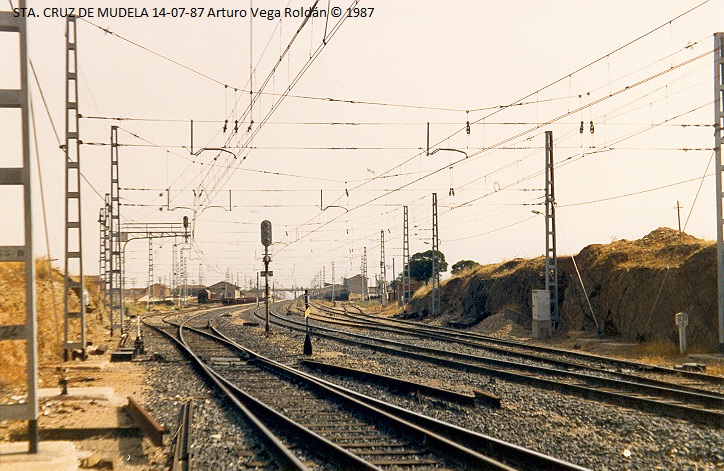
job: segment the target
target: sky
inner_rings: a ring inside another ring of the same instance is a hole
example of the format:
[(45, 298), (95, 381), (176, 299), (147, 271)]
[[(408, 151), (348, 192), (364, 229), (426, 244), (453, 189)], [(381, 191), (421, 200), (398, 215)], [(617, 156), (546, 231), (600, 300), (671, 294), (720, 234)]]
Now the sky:
[[(63, 268), (64, 156), (55, 134), (65, 136), (65, 17), (66, 8), (84, 9), (94, 14), (77, 20), (81, 157), (84, 273), (99, 273), (99, 212), (110, 189), (110, 128), (118, 125), (122, 223), (192, 222), (193, 238), (184, 243), (190, 283), (212, 284), (229, 276), (245, 287), (256, 283), (256, 273), (262, 269), (261, 220), (273, 222), (272, 269), (276, 286), (309, 286), (321, 279), (338, 281), (358, 273), (365, 248), (370, 281), (380, 274), (381, 232), (384, 236), (386, 277), (390, 281), (402, 268), (403, 205), (409, 208), (410, 254), (431, 249), (433, 192), (437, 194), (440, 249), (450, 265), (466, 258), (483, 264), (544, 254), (545, 243), (544, 206), (545, 131), (553, 131), (558, 255), (576, 254), (587, 245), (641, 237), (661, 226), (677, 228), (677, 201), (684, 231), (702, 239), (716, 239), (713, 145), (713, 32), (724, 31), (724, 0), (575, 2), (471, 1), (318, 1), (317, 9), (328, 16), (305, 19), (284, 14), (314, 5), (314, 1), (281, 0), (225, 2), (103, 2), (105, 8), (129, 7), (138, 17), (103, 17), (98, 2), (30, 0), (35, 16), (28, 19), (28, 50), (37, 78), (29, 74), (40, 167), (33, 163), (34, 248), (37, 256), (47, 256), (42, 205), (44, 199), (50, 252), (56, 266)], [(22, 201), (14, 188), (0, 188), (0, 246), (22, 242)], [(5, 167), (20, 161), (18, 113), (0, 109), (0, 153)], [(137, 239), (126, 244), (126, 286), (145, 286), (148, 275), (148, 242)], [(0, 32), (0, 89), (19, 86), (17, 36)], [(154, 240), (154, 281), (171, 282), (173, 239)], [(38, 169), (42, 177), (44, 197), (41, 201)]]

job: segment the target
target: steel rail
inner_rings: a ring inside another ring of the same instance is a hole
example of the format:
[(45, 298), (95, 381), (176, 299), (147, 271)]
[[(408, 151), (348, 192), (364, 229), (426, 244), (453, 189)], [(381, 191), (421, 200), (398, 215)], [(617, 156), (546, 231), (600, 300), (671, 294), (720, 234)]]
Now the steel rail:
[(192, 459), (191, 447), (192, 441), (191, 428), (192, 430), (193, 404), (190, 399), (182, 405), (181, 414), (181, 418), (177, 432), (171, 471), (191, 471), (192, 467), (191, 463)]
[(716, 384), (724, 385), (724, 377), (699, 372), (682, 370), (656, 365), (651, 365), (628, 360), (609, 357), (583, 352), (579, 352), (553, 347), (531, 344), (516, 340), (499, 338), (471, 332), (462, 332), (458, 329), (441, 326), (421, 326), (419, 322), (388, 318), (384, 319), (363, 312), (359, 307), (351, 305), (360, 312), (359, 316), (375, 319), (379, 322), (408, 326), (413, 329), (421, 331), (444, 332), (454, 336), (476, 340), (482, 340), (524, 349), (571, 357), (594, 362), (605, 362), (622, 367), (654, 373), (683, 377)]
[[(327, 323), (367, 329), (384, 331), (401, 334), (418, 338), (424, 338), (452, 343), (473, 348), (534, 360), (551, 364), (567, 370), (584, 370), (602, 373), (619, 378), (624, 381), (686, 392), (699, 395), (712, 396), (721, 398), (720, 405), (724, 405), (724, 393), (717, 392), (686, 385), (679, 384), (652, 378), (644, 377), (617, 371), (612, 371), (603, 366), (593, 366), (562, 359), (552, 358), (540, 355), (512, 350), (508, 348), (492, 346), (444, 333), (439, 333), (432, 330), (428, 333), (423, 332), (423, 329), (405, 328), (372, 321), (362, 320), (349, 321), (323, 316), (316, 316), (314, 320), (327, 319), (322, 321)], [(328, 312), (325, 306), (321, 311)]]
[[(587, 399), (593, 399), (656, 414), (712, 425), (720, 428), (724, 427), (724, 413), (650, 398), (633, 395), (645, 387), (648, 391), (671, 396), (677, 396), (683, 392), (615, 380), (610, 380), (609, 387), (615, 384), (629, 388), (622, 391), (616, 392), (608, 390), (605, 386), (594, 387), (563, 382), (558, 379), (548, 379), (544, 376), (556, 375), (572, 377), (577, 381), (601, 381), (601, 378), (569, 372), (517, 364), (500, 360), (483, 359), (469, 355), (446, 352), (450, 359), (437, 356), (438, 350), (382, 339), (371, 338), (380, 344), (369, 343), (370, 337), (349, 333), (340, 333), (353, 338), (342, 338), (337, 331), (318, 326), (313, 329), (313, 335), (353, 345), (361, 346), (386, 353), (407, 358), (414, 358), (452, 368), (476, 372), (564, 393), (572, 393)], [(533, 371), (537, 374), (526, 374), (460, 361), (461, 358), (478, 362), (487, 362), (501, 366), (506, 366)], [(274, 317), (280, 321), (276, 324), (298, 331), (304, 331), (303, 325), (299, 322), (285, 318), (275, 312)], [(718, 404), (721, 398), (717, 397), (697, 397), (693, 399), (700, 402), (714, 402)]]
[(260, 440), (265, 443), (267, 450), (279, 466), (283, 469), (305, 471), (310, 471), (308, 467), (303, 463), (266, 427), (261, 420), (246, 407), (236, 396), (228, 386), (221, 380), (195, 355), (176, 337), (162, 328), (148, 323), (144, 319), (144, 324), (168, 337), (179, 349), (185, 355), (191, 359), (201, 375), (214, 384), (218, 389), (242, 415), (250, 426), (255, 429)]
[[(376, 423), (382, 422), (408, 437), (415, 443), (424, 443), (426, 447), (437, 449), (449, 461), (457, 462), (469, 469), (486, 469), (506, 471), (515, 471), (516, 469), (471, 449), (462, 446), (444, 437), (437, 435), (414, 424), (405, 421), (385, 411), (350, 396), (323, 383), (316, 378), (280, 364), (218, 335), (184, 324), (178, 326), (180, 334), (186, 329), (216, 341), (223, 341), (263, 368), (294, 380), (303, 382), (308, 386), (349, 406), (364, 414), (372, 417)], [(273, 415), (287, 428), (292, 427), (296, 433), (312, 434), (312, 436), (305, 435), (307, 440), (317, 438), (316, 451), (325, 450), (324, 456), (329, 457), (327, 453), (335, 451), (327, 448), (331, 446), (359, 461), (355, 467), (355, 463), (339, 463), (345, 469), (377, 469), (376, 467), (368, 468), (359, 468), (360, 463), (370, 466), (367, 462), (348, 452), (342, 448), (269, 408)], [(214, 371), (215, 376), (221, 380), (228, 387), (243, 395), (246, 400), (251, 400), (253, 405), (268, 408), (255, 398), (237, 388), (227, 379)], [(584, 468), (559, 468), (581, 470)]]
[[(298, 379), (304, 378), (326, 391), (330, 392), (335, 391), (338, 397), (351, 401), (369, 404), (375, 409), (380, 409), (377, 413), (387, 411), (391, 415), (381, 414), (380, 418), (393, 417), (396, 421), (409, 422), (402, 427), (415, 433), (423, 432), (427, 435), (420, 437), (430, 445), (434, 443), (442, 444), (451, 453), (458, 453), (457, 449), (463, 441), (477, 453), (492, 453), (502, 459), (509, 460), (526, 469), (543, 469), (559, 471), (581, 471), (587, 469), (577, 465), (471, 431), (392, 405), (350, 390), (262, 356), (255, 357), (269, 368)], [(210, 322), (210, 327), (215, 334), (225, 339), (236, 348), (250, 354), (255, 354), (236, 342)]]

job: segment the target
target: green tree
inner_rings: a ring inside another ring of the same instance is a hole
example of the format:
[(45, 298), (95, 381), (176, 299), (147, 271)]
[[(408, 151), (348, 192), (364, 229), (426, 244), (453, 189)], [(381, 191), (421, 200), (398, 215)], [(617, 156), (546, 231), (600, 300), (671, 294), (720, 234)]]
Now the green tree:
[(452, 265), (451, 272), (452, 275), (455, 275), (465, 270), (480, 266), (480, 264), (474, 261), (470, 260), (461, 260)]
[[(432, 249), (427, 251), (414, 254), (410, 259), (410, 277), (418, 281), (426, 281), (431, 279), (433, 274), (432, 269), (432, 261), (433, 253)], [(448, 265), (442, 252), (438, 251), (439, 272), (446, 272)]]

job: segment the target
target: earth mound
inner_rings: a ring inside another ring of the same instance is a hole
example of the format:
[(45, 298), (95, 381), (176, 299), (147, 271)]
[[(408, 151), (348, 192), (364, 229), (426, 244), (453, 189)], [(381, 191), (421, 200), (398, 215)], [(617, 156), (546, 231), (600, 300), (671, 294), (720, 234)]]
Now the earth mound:
[[(678, 331), (673, 319), (677, 312), (689, 313), (688, 340), (690, 347), (704, 351), (715, 349), (718, 341), (717, 274), (716, 244), (669, 228), (659, 228), (637, 240), (618, 240), (608, 244), (589, 245), (574, 256), (558, 256), (560, 321), (559, 336), (561, 332), (586, 330), (631, 341), (646, 340), (678, 342)], [(485, 319), (508, 309), (521, 313), (521, 326), (530, 327), (532, 304), (531, 290), (544, 288), (544, 257), (533, 259), (516, 259), (497, 264), (481, 266), (453, 277), (442, 284), (443, 315), (453, 320)], [(411, 300), (410, 312), (416, 312), (424, 318), (430, 315), (429, 290), (423, 290)]]

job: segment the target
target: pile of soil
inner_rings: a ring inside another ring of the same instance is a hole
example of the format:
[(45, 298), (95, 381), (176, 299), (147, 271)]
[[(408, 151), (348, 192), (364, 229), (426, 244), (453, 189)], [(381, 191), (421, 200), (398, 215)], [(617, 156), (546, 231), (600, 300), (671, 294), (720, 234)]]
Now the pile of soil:
[[(629, 341), (646, 340), (669, 342), (678, 342), (678, 330), (673, 319), (677, 312), (689, 313), (688, 343), (691, 348), (703, 351), (715, 350), (717, 344), (718, 320), (716, 273), (717, 259), (715, 242), (702, 240), (670, 228), (659, 228), (636, 241), (621, 240), (606, 244), (589, 245), (574, 256), (580, 279), (571, 256), (558, 258), (560, 319), (559, 332), (586, 330)], [(510, 308), (522, 314), (521, 325), (529, 327), (532, 308), (531, 289), (544, 289), (544, 257), (534, 259), (516, 259), (502, 263), (482, 266), (453, 277), (442, 284), (442, 299), (443, 315), (456, 319), (486, 318)], [(426, 318), (430, 315), (429, 290), (413, 297), (409, 311)]]

